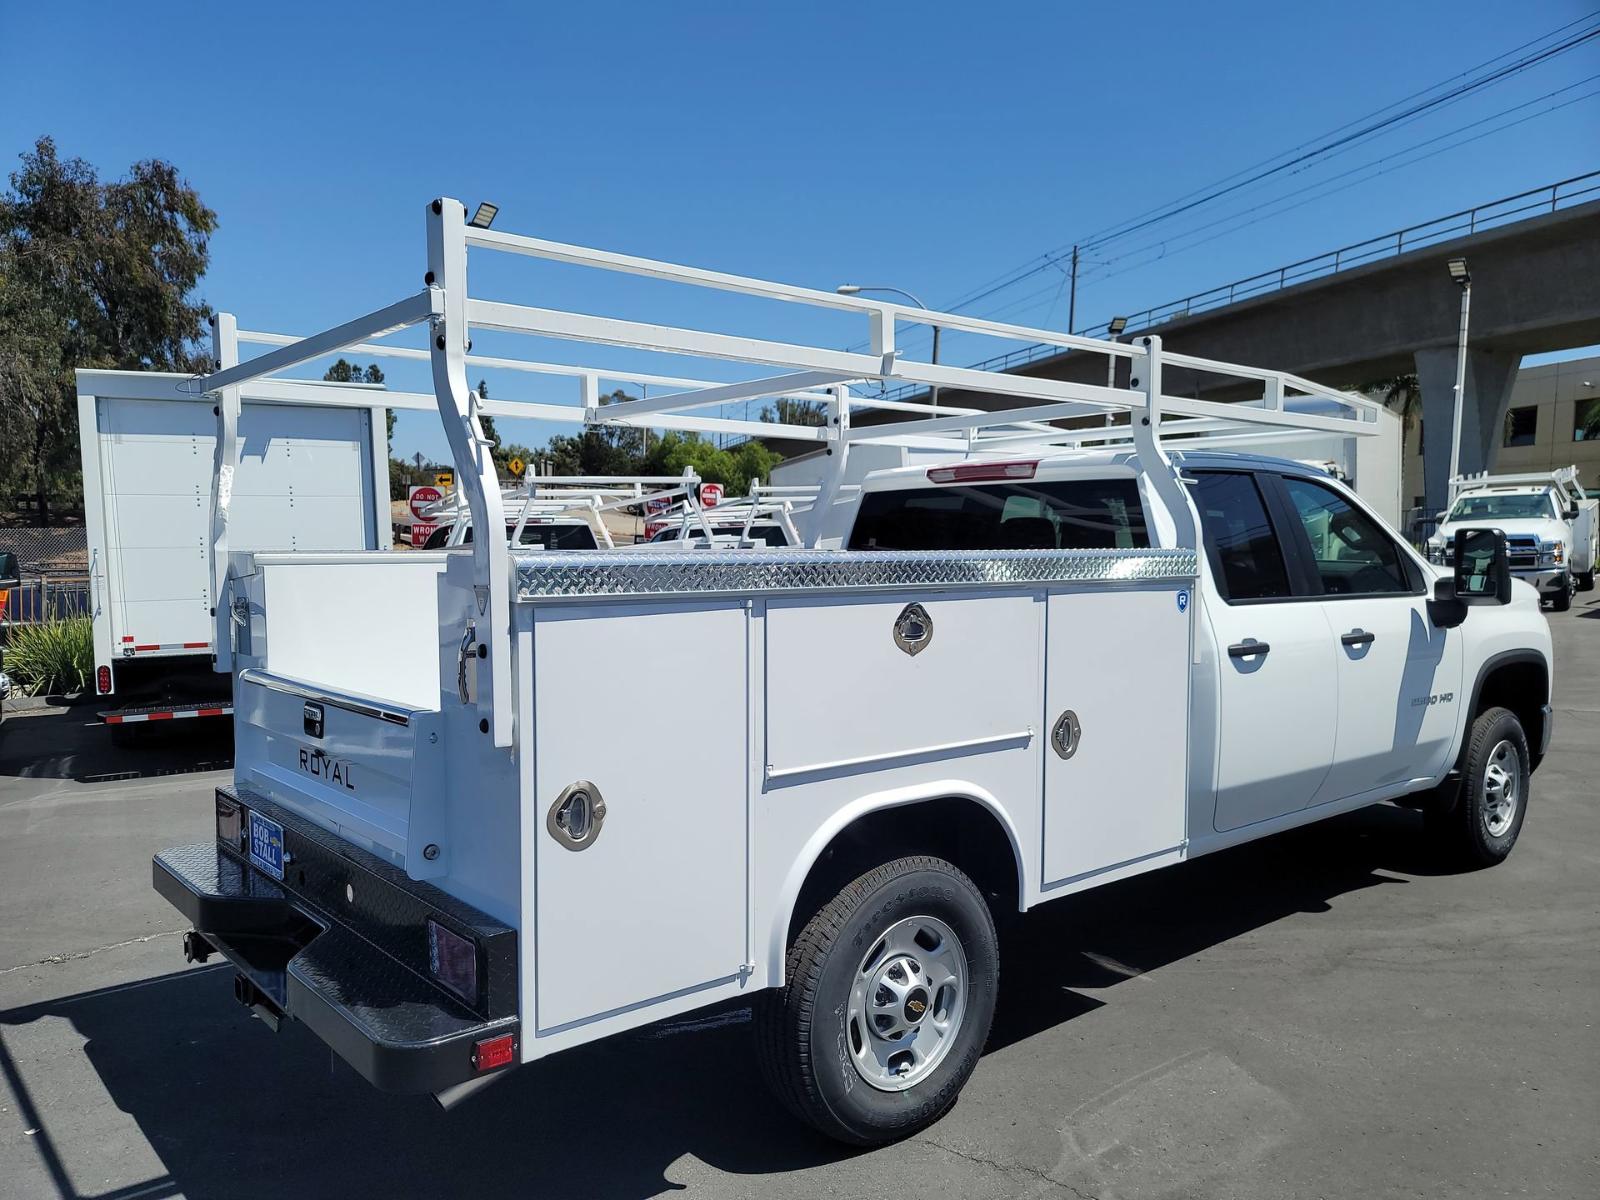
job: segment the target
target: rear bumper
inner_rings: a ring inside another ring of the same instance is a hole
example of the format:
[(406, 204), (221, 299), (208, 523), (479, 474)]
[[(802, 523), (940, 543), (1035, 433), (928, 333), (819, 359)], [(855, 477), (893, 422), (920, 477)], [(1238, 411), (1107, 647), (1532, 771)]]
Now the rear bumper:
[[(219, 814), (231, 805), (241, 813), (240, 828), (248, 828), (247, 809), (254, 808), (283, 826), (286, 867), (282, 883), (250, 864), (225, 842), (176, 847), (154, 856), (154, 888), (189, 920), (200, 940), (223, 955), (239, 973), (238, 998), (270, 1017), (289, 1017), (303, 1023), (377, 1088), (403, 1092), (438, 1092), (508, 1069), (520, 1060), (519, 1022), (516, 1013), (516, 932), (260, 797), (217, 791)], [(480, 994), (465, 1002), (429, 978), (429, 920), (476, 943)], [(478, 1071), (479, 1045), (512, 1039), (510, 1061), (492, 1071)]]

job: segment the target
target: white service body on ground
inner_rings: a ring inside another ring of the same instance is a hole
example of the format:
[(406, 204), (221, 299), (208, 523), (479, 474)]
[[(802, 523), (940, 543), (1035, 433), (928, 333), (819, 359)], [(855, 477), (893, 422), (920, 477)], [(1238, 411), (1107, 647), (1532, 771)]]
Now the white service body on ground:
[[(129, 673), (142, 670), (146, 685), (188, 669), (210, 672), (213, 644), (212, 512), (219, 424), (212, 399), (190, 392), (194, 377), (163, 373), (86, 370), (78, 372), (80, 449), (82, 456), (97, 694), (125, 692)], [(239, 454), (232, 480), (232, 531), (234, 547), (265, 550), (320, 551), (372, 549), (385, 545), (389, 526), (387, 464), (372, 431), (384, 429), (384, 409), (377, 389), (363, 388), (362, 405), (317, 403), (318, 397), (344, 385), (302, 385), (303, 403), (245, 399), (239, 419)], [(216, 712), (218, 704), (151, 706), (168, 717)], [(151, 714), (136, 709), (107, 717), (115, 722)]]
[[(835, 451), (801, 547), (527, 551), (490, 538), (438, 553), (228, 553), (229, 624), (218, 658), (237, 673), (236, 784), (218, 792), (216, 840), (157, 856), (155, 884), (196, 926), (185, 948), (234, 962), (239, 999), (272, 1022), (297, 1017), (377, 1084), (458, 1099), (514, 1065), (713, 1003), (758, 997), (764, 1064), (780, 1096), (805, 1119), (846, 1142), (881, 1142), (938, 1119), (978, 1060), (994, 1007), (994, 916), (1383, 800), (1414, 797), (1483, 863), (1508, 854), (1549, 729), (1550, 637), (1532, 591), (1511, 583), (1496, 535), (1468, 538), (1454, 579), (1442, 578), (1343, 485), (1297, 463), (1209, 449), (1205, 440), (1255, 429), (1372, 437), (1378, 406), (1289, 375), (1165, 353), (1155, 336), (1130, 345), (1007, 326), (473, 228), (454, 200), (430, 206), (428, 287), (416, 297), (218, 372), (200, 384), (228, 412), (230, 393), (297, 365), (421, 323), (433, 368), (436, 397), (475, 526), (500, 529), (505, 513), (478, 413), (807, 438)], [(838, 310), (864, 318), (872, 349), (860, 353), (478, 300), (465, 287), (468, 246)], [(599, 407), (600, 380), (661, 378), (529, 361), (523, 370), (575, 377), (579, 404), (481, 402), (466, 384), (474, 327), (781, 368), (766, 379), (678, 381), (673, 392)], [(1106, 388), (909, 361), (894, 347), (897, 323), (928, 323), (1131, 358), (1137, 385)], [(870, 398), (883, 380), (1011, 394), (1028, 407), (982, 415)], [(794, 427), (689, 415), (693, 408), (773, 395), (826, 404), (828, 426)], [(1260, 402), (1227, 405), (1164, 395), (1165, 363), (1262, 382)], [(848, 456), (869, 445), (933, 452), (941, 461), (848, 479)], [(1125, 412), (1123, 447), (1084, 450), (1056, 420)], [(852, 426), (851, 413), (879, 407), (904, 415), (890, 425)]]

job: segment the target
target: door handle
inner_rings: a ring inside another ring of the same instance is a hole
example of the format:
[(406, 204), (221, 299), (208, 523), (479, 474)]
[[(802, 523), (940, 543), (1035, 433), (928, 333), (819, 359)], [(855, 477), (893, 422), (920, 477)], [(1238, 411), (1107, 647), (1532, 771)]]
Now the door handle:
[(1230, 645), (1228, 651), (1230, 658), (1241, 658), (1259, 655), (1264, 657), (1270, 650), (1270, 644), (1253, 640)]
[(1369, 645), (1375, 641), (1376, 635), (1358, 628), (1341, 635), (1341, 644), (1346, 647), (1356, 647)]

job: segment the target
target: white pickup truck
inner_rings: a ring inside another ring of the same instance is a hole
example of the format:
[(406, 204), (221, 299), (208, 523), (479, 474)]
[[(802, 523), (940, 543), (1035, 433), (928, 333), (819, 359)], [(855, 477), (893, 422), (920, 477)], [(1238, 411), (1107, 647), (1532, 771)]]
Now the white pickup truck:
[[(755, 1002), (763, 1071), (786, 1106), (830, 1137), (865, 1146), (903, 1137), (939, 1119), (980, 1061), (1002, 976), (996, 919), (1059, 897), (1385, 800), (1420, 808), (1442, 853), (1465, 867), (1500, 862), (1516, 842), (1550, 730), (1551, 639), (1533, 590), (1511, 579), (1501, 534), (1462, 530), (1449, 574), (1431, 568), (1344, 486), (1299, 463), (1204, 450), (1205, 430), (1300, 424), (1360, 436), (1368, 402), (1290, 376), (1166, 353), (1154, 336), (1129, 346), (927, 312), (467, 227), (459, 203), (431, 207), (427, 292), (201, 381), (225, 415), (238, 385), (410, 323), (429, 323), (439, 407), (478, 527), (499, 527), (498, 492), (466, 382), (468, 326), (779, 365), (786, 373), (567, 414), (573, 421), (686, 420), (696, 406), (826, 386), (830, 424), (780, 435), (815, 438), (845, 462), (852, 444), (946, 438), (957, 461), (871, 474), (848, 497), (824, 484), (806, 547), (529, 551), (488, 539), (443, 553), (233, 554), (226, 652), (236, 675), (236, 771), (203, 841), (155, 857), (154, 886), (190, 920), (189, 957), (223, 955), (236, 970), (236, 996), (269, 1024), (299, 1019), (377, 1086), (460, 1101), (520, 1064), (709, 1004)], [(479, 301), (464, 286), (467, 244), (858, 313), (869, 321), (870, 354)], [(926, 322), (1131, 358), (1129, 388), (1094, 387), (908, 361), (892, 345), (896, 322)], [(905, 404), (905, 421), (852, 428), (850, 413), (879, 403), (853, 385), (906, 380), (1031, 398), (1028, 408), (953, 416)], [(1263, 382), (1262, 403), (1225, 406), (1162, 393), (1167, 362)], [(1085, 410), (1128, 414), (1136, 446), (1111, 452), (1061, 449), (1055, 420)], [(598, 714), (667, 690), (673, 717), (632, 727), (625, 755)], [(753, 432), (721, 417), (695, 417), (710, 432)], [(1162, 448), (1169, 431), (1188, 433), (1181, 457)]]
[(1587, 496), (1577, 480), (1577, 468), (1570, 467), (1544, 473), (1465, 476), (1452, 486), (1453, 504), (1426, 545), (1430, 562), (1445, 563), (1455, 532), (1460, 528), (1490, 526), (1501, 530), (1508, 540), (1512, 573), (1532, 585), (1556, 612), (1569, 610), (1574, 592), (1594, 589), (1597, 541), (1600, 537), (1600, 501)]

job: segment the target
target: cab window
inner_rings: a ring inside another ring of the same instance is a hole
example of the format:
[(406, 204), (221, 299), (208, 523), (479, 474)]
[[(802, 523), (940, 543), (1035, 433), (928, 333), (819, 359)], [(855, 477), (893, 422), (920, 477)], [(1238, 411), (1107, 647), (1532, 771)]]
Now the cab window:
[(1194, 472), (1191, 490), (1201, 517), (1205, 546), (1216, 584), (1224, 600), (1234, 602), (1283, 598), (1291, 594), (1284, 556), (1258, 484), (1251, 475), (1238, 472)]
[(1325, 595), (1368, 595), (1412, 591), (1411, 579), (1396, 545), (1378, 522), (1329, 487), (1311, 480), (1285, 476), (1280, 479), (1309, 544), (1311, 566)]
[(914, 550), (1071, 549), (1130, 549), (1150, 546), (1137, 485), (1131, 478), (954, 486), (950, 485), (869, 493), (862, 499), (849, 544), (850, 549)]

